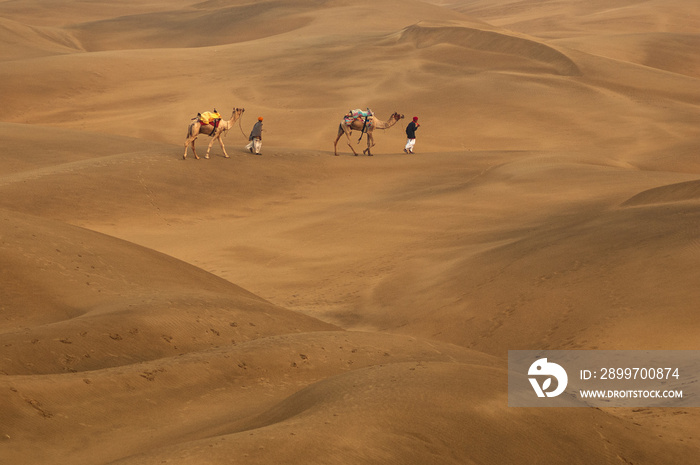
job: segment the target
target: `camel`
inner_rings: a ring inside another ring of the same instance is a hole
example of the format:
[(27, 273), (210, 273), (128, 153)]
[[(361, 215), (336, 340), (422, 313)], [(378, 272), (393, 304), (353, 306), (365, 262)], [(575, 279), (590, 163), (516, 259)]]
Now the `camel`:
[(224, 153), (225, 158), (230, 158), (226, 151), (221, 136), (227, 131), (233, 127), (235, 123), (241, 116), (245, 110), (242, 108), (234, 108), (232, 114), (231, 119), (227, 121), (222, 119), (219, 123), (215, 130), (212, 125), (203, 125), (198, 118), (193, 119), (188, 128), (187, 137), (185, 144), (185, 150), (183, 159), (186, 159), (189, 145), (196, 159), (200, 158), (197, 154), (195, 148), (195, 139), (201, 134), (210, 135), (212, 138), (208, 146), (205, 158), (208, 159), (211, 148), (215, 141), (218, 140)]
[(350, 136), (353, 130), (362, 131), (364, 126), (364, 131), (367, 135), (367, 148), (363, 150), (363, 154), (367, 154), (368, 156), (372, 156), (370, 149), (375, 145), (373, 135), (373, 129), (386, 129), (391, 127), (404, 117), (404, 115), (394, 112), (385, 123), (374, 116), (369, 116), (365, 125), (364, 119), (353, 119), (349, 126), (344, 119), (340, 124), (337, 136), (334, 143), (334, 147), (335, 155), (338, 156), (337, 147), (339, 139), (345, 134), (348, 144), (356, 157), (359, 154), (355, 151), (350, 142)]

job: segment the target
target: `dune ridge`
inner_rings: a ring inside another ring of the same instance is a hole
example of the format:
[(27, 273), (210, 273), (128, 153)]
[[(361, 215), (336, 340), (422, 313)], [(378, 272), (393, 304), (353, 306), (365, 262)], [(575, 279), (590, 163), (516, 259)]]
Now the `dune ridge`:
[(497, 32), (463, 27), (445, 27), (414, 25), (402, 31), (400, 41), (409, 41), (413, 43), (419, 48), (429, 47), (442, 43), (447, 43), (467, 48), (494, 53), (500, 53), (517, 56), (525, 56), (532, 60), (549, 64), (554, 68), (557, 74), (569, 76), (581, 75), (575, 63), (564, 54), (557, 50), (542, 43)]
[[(220, 5), (210, 9), (206, 3), (200, 8), (189, 10), (180, 9), (169, 12), (158, 12), (105, 19), (72, 26), (69, 30), (81, 43), (89, 44), (89, 51), (136, 49), (205, 47), (228, 44), (289, 32), (309, 24), (312, 19), (296, 13), (295, 9), (288, 9), (273, 2), (266, 2), (258, 5), (247, 4), (224, 8)], [(256, 26), (261, 20), (265, 20), (265, 28), (261, 30)], [(131, 31), (126, 39), (119, 36), (125, 31)], [(313, 3), (300, 11), (314, 7)], [(205, 29), (199, 25), (206, 25)]]
[[(4, 305), (18, 309), (25, 307), (27, 299), (47, 302), (25, 317), (20, 313), (4, 313), (3, 338), (6, 342), (5, 355), (0, 370), (7, 375), (43, 374), (92, 370), (161, 358), (179, 350), (187, 352), (219, 343), (235, 343), (284, 331), (305, 331), (315, 327), (327, 329), (331, 327), (274, 306), (238, 287), (194, 267), (189, 267), (167, 256), (90, 231), (82, 231), (75, 227), (5, 214), (3, 225), (3, 261), (12, 265), (4, 270), (4, 281), (13, 292), (3, 297)], [(158, 342), (147, 349), (142, 344), (147, 341)]]
[(0, 42), (2, 46), (0, 57), (3, 61), (15, 59), (25, 59), (29, 57), (45, 56), (64, 53), (74, 53), (81, 50), (80, 44), (68, 33), (58, 28), (35, 26), (29, 26), (16, 21), (0, 18)]
[(664, 203), (688, 201), (697, 200), (700, 196), (700, 183), (697, 180), (663, 186), (647, 190), (636, 195), (630, 199), (624, 202), (623, 206), (632, 206), (645, 205), (657, 203)]

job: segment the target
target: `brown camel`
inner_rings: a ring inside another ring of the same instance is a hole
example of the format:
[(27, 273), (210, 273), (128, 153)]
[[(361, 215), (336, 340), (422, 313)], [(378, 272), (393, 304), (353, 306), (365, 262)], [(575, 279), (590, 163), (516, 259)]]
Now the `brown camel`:
[(203, 125), (198, 118), (193, 119), (188, 128), (187, 137), (185, 144), (184, 160), (187, 156), (188, 147), (191, 146), (195, 159), (201, 158), (197, 154), (195, 148), (195, 141), (199, 134), (211, 135), (211, 140), (208, 146), (205, 158), (208, 159), (211, 148), (215, 141), (218, 140), (226, 158), (230, 158), (226, 151), (221, 136), (227, 131), (233, 127), (235, 123), (241, 116), (245, 110), (242, 108), (234, 108), (230, 120), (221, 120), (215, 129), (211, 124)]
[(349, 145), (355, 156), (359, 154), (355, 151), (350, 142), (350, 136), (353, 130), (362, 131), (364, 126), (364, 131), (367, 135), (367, 147), (362, 153), (372, 157), (370, 149), (375, 145), (373, 135), (373, 129), (386, 129), (391, 127), (404, 117), (404, 115), (394, 112), (385, 123), (374, 116), (369, 116), (365, 125), (364, 119), (353, 119), (350, 125), (346, 124), (346, 119), (340, 123), (337, 136), (334, 143), (334, 147), (335, 155), (338, 156), (337, 147), (337, 143), (344, 133)]

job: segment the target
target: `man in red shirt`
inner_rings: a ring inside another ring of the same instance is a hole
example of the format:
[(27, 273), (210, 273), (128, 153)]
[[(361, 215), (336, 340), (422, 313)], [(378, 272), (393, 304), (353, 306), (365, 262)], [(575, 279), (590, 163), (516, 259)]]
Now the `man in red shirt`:
[(416, 136), (415, 132), (421, 125), (417, 123), (418, 117), (414, 115), (412, 122), (410, 122), (406, 128), (406, 133), (408, 139), (403, 152), (412, 154), (416, 141)]

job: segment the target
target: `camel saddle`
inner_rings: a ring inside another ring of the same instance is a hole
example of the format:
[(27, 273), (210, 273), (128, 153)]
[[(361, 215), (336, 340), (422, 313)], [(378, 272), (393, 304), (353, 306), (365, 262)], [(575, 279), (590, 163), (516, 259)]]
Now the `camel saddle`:
[[(208, 112), (198, 113), (198, 119), (201, 125), (212, 125), (214, 130), (217, 128), (221, 120), (221, 115), (215, 110), (212, 112)], [(213, 130), (212, 133), (213, 135)]]
[(368, 108), (366, 111), (359, 109), (351, 110), (345, 115), (344, 120), (346, 125), (350, 126), (354, 120), (363, 119), (363, 125), (366, 125), (369, 117), (373, 115), (372, 111)]

